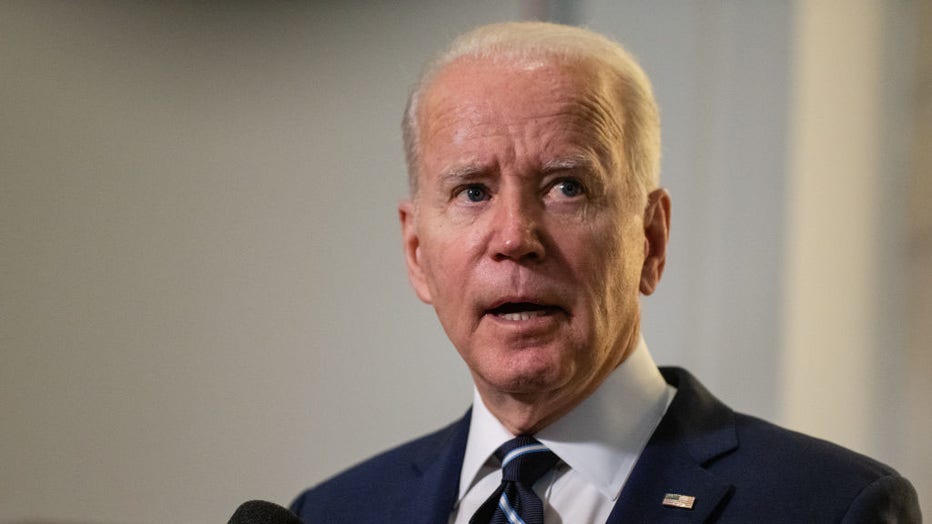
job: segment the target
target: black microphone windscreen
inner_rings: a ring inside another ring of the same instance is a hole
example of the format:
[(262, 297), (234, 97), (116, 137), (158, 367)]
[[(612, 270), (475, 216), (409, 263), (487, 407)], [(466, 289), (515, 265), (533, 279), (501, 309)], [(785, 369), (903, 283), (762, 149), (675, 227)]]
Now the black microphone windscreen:
[(285, 508), (270, 502), (259, 500), (253, 500), (241, 504), (234, 513), (227, 524), (303, 524), (301, 520), (293, 513)]

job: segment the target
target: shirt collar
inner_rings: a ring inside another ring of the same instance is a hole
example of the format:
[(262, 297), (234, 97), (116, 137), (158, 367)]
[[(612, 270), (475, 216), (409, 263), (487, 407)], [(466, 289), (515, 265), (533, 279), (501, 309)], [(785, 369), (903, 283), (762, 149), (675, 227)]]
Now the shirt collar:
[[(640, 454), (663, 415), (676, 390), (665, 383), (650, 354), (642, 337), (632, 353), (597, 389), (570, 412), (536, 434), (535, 438), (552, 450), (559, 458), (590, 481), (608, 498), (616, 499)], [(484, 405), (478, 391), (474, 389), (474, 399), (469, 433), (460, 480), (458, 500), (461, 500), (478, 479), (480, 471), (498, 447), (513, 437)]]

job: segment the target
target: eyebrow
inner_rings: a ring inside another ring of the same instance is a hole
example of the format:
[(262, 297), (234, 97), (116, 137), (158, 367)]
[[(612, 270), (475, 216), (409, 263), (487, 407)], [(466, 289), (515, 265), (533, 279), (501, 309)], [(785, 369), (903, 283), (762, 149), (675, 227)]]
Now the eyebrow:
[(603, 185), (608, 183), (607, 174), (596, 159), (588, 155), (580, 154), (555, 159), (545, 162), (541, 170), (542, 174), (546, 175), (563, 172), (569, 172), (585, 178), (599, 185)]
[(574, 155), (574, 156), (559, 158), (545, 162), (541, 170), (545, 174), (561, 171), (570, 171), (585, 170), (595, 173), (599, 172), (597, 164), (589, 157), (584, 155)]
[[(602, 173), (597, 162), (589, 156), (580, 154), (558, 158), (547, 161), (541, 166), (539, 173), (545, 175), (565, 171), (582, 171), (602, 179)], [(440, 178), (444, 184), (457, 184), (474, 180), (487, 175), (494, 168), (477, 164), (465, 164), (454, 166), (441, 172)]]
[(475, 179), (487, 173), (489, 169), (483, 166), (475, 164), (464, 164), (466, 165), (455, 166), (441, 172), (440, 177), (443, 182), (449, 184), (454, 184)]

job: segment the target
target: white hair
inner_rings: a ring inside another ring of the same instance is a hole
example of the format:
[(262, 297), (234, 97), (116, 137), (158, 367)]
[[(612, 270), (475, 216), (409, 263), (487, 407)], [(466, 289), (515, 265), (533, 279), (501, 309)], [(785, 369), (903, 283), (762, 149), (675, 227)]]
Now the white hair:
[(541, 22), (511, 22), (481, 26), (456, 38), (449, 47), (430, 63), (409, 96), (402, 124), (403, 137), (411, 196), (416, 195), (418, 187), (419, 145), (418, 112), (419, 101), (439, 72), (445, 67), (460, 58), (467, 57), (478, 58), (500, 63), (545, 59), (583, 63), (595, 68), (598, 72), (607, 74), (618, 98), (617, 105), (624, 114), (614, 115), (620, 123), (622, 156), (624, 164), (626, 179), (637, 198), (643, 203), (648, 193), (659, 185), (660, 143), (659, 113), (648, 78), (633, 57), (619, 44), (600, 34), (577, 27)]

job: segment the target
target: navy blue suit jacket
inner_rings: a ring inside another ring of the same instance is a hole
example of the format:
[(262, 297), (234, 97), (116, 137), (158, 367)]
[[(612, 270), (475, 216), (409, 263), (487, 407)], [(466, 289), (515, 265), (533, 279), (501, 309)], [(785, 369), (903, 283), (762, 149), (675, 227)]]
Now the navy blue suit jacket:
[[(679, 368), (660, 368), (666, 380), (679, 390), (639, 459), (610, 516), (608, 523), (714, 522), (719, 523), (849, 523), (922, 522), (916, 494), (909, 482), (885, 465), (825, 441), (792, 432), (753, 417), (736, 413), (712, 396), (691, 374)], [(470, 418), (468, 414), (448, 427), (378, 455), (304, 492), (294, 502), (291, 509), (309, 524), (369, 523), (446, 524), (456, 500)], [(692, 510), (662, 505), (666, 493), (695, 496)]]

